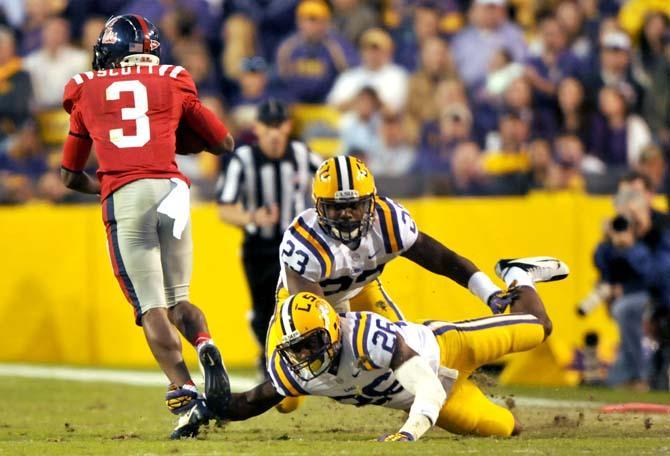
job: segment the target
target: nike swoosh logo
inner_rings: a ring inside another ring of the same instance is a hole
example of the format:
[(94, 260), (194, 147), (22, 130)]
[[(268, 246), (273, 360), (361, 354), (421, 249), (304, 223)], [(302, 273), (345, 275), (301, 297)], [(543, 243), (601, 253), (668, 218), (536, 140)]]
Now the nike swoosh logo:
[(353, 373), (352, 371), (352, 377), (356, 378), (357, 377), (358, 377), (362, 370), (359, 369), (356, 373)]
[(371, 259), (375, 258), (378, 254), (379, 252), (380, 254), (381, 249), (376, 251), (371, 255), (366, 256), (368, 257), (366, 258)]

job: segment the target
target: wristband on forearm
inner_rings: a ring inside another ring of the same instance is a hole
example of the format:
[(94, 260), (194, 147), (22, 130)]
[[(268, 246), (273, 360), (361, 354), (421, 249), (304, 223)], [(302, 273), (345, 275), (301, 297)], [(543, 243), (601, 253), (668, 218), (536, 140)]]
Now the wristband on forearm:
[(468, 282), (468, 289), (475, 295), (479, 297), (482, 302), (488, 305), (488, 300), (491, 295), (501, 290), (498, 286), (495, 285), (492, 281), (485, 273), (478, 271), (471, 276)]

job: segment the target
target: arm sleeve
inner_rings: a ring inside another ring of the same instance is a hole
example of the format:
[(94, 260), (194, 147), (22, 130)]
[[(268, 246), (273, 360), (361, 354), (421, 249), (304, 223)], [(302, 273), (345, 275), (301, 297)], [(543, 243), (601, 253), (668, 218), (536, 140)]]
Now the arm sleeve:
[(400, 254), (410, 249), (417, 239), (419, 232), (415, 222), (407, 210), (402, 206), (389, 198), (383, 197), (378, 197), (376, 201), (376, 212), (380, 224), (386, 252)]
[(70, 130), (64, 146), (63, 158), (61, 163), (62, 167), (70, 171), (78, 172), (83, 170), (89, 157), (92, 144), (92, 141), (81, 117), (81, 114), (75, 105), (70, 116)]
[(326, 257), (319, 247), (318, 242), (296, 220), (285, 232), (279, 250), (281, 269), (282, 267), (282, 277), (286, 285), (285, 272), (286, 268), (290, 268), (300, 276), (312, 282), (317, 283), (326, 275), (327, 261)]
[(192, 129), (210, 146), (214, 146), (223, 142), (229, 132), (225, 126), (209, 109), (202, 105), (198, 98), (190, 98), (185, 104), (184, 109), (183, 118), (188, 126)]
[(77, 76), (81, 80), (81, 75), (74, 75), (76, 76), (69, 80), (64, 89), (63, 98), (63, 107), (65, 111), (69, 114), (71, 114), (75, 106), (80, 94), (80, 89), (82, 85), (77, 83), (75, 79)]
[(355, 359), (358, 359), (358, 367), (365, 370), (384, 369), (389, 369), (393, 355), (397, 338), (398, 326), (385, 318), (379, 315), (369, 312), (359, 312), (352, 315), (355, 315), (354, 328), (352, 332), (352, 345)]
[(218, 194), (218, 202), (221, 204), (233, 204), (238, 202), (244, 179), (244, 175), (242, 162), (237, 156), (233, 156), (222, 173), (219, 183)]
[(611, 248), (609, 244), (605, 242), (601, 242), (598, 246), (594, 254), (594, 263), (600, 274), (601, 280), (605, 282), (610, 283), (611, 277), (609, 266), (609, 255)]
[(645, 284), (653, 286), (655, 282), (656, 273), (655, 268), (655, 259), (650, 250), (644, 243), (638, 241), (634, 245), (629, 248), (617, 251), (616, 254), (624, 258), (633, 270), (641, 276)]
[(189, 73), (185, 70), (181, 70), (175, 79), (177, 90), (183, 95), (183, 109), (182, 120), (206, 142), (210, 146), (214, 146), (220, 144), (228, 134), (228, 131), (224, 124), (207, 108), (203, 106), (197, 94), (197, 90), (193, 81)]

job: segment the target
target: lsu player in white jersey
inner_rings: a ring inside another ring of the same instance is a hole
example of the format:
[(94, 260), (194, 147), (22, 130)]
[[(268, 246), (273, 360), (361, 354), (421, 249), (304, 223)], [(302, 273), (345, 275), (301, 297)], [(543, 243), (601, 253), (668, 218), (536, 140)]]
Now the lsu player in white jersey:
[[(379, 277), (388, 262), (399, 256), (403, 256), (431, 272), (448, 277), (475, 294), (496, 313), (501, 313), (508, 306), (510, 298), (470, 261), (451, 250), (421, 231), (406, 209), (390, 199), (377, 194), (373, 175), (362, 161), (350, 156), (341, 156), (327, 159), (316, 172), (313, 181), (313, 199), (316, 206), (302, 212), (285, 232), (280, 248), (281, 273), (277, 294), (277, 306), (291, 294), (308, 291), (323, 297), (339, 312), (354, 311), (369, 311), (377, 313), (394, 322), (404, 319), (401, 311), (385, 291)], [(299, 400), (288, 399), (278, 406), (279, 412), (292, 412), (299, 404)]]
[(347, 312), (338, 314), (326, 300), (312, 293), (302, 292), (291, 296), (281, 304), (270, 325), (266, 351), (270, 378), (252, 390), (233, 394), (224, 419), (242, 420), (261, 414), (287, 397), (305, 395), (326, 396), (345, 404), (382, 406), (407, 411), (409, 417), (399, 431), (380, 437), (384, 441), (411, 441), (419, 438), (434, 425), (455, 433), (488, 436), (509, 436), (518, 434), (522, 428), (509, 410), (490, 401), (468, 378), (475, 369), (506, 354), (528, 350), (537, 346), (551, 333), (552, 325), (535, 287), (535, 282), (559, 280), (568, 275), (567, 265), (556, 259), (545, 257), (498, 261), (496, 272), (507, 283), (513, 313), (459, 322), (426, 321), (417, 323), (403, 321), (393, 322), (373, 312)]
[(339, 312), (354, 311), (373, 311), (392, 321), (403, 320), (402, 313), (384, 290), (378, 277), (388, 262), (399, 256), (403, 256), (432, 272), (443, 275), (470, 289), (497, 313), (502, 312), (510, 302), (508, 296), (470, 261), (454, 252), (419, 230), (411, 216), (402, 206), (388, 198), (377, 195), (373, 176), (362, 161), (350, 156), (338, 156), (325, 161), (316, 172), (313, 182), (313, 198), (316, 206), (301, 212), (285, 232), (280, 248), (281, 272), (277, 295), (277, 306), (291, 294), (308, 291), (323, 297)]

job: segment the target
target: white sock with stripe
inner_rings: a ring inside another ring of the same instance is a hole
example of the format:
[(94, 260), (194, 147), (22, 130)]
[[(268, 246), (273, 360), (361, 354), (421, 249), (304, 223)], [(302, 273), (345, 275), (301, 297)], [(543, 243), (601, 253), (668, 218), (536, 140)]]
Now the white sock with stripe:
[(516, 286), (528, 286), (535, 289), (534, 282), (530, 274), (521, 268), (517, 267), (510, 267), (503, 273), (503, 277), (506, 284), (508, 288), (511, 287), (514, 282), (516, 282)]

